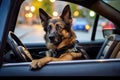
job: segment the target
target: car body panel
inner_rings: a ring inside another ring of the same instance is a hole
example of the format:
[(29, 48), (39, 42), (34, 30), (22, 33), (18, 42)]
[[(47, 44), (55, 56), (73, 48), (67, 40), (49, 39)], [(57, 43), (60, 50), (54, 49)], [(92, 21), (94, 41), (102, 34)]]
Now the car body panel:
[(12, 65), (10, 64), (5, 64), (3, 65), (1, 70), (0, 71), (0, 76), (120, 76), (120, 67), (119, 69), (120, 63), (120, 59), (112, 60), (114, 59), (108, 60), (104, 60), (100, 59), (102, 60), (86, 60), (82, 61), (82, 60), (71, 61), (67, 61), (51, 62), (47, 64), (47, 65), (42, 68), (38, 70), (31, 70), (29, 66), (30, 64), (29, 62), (25, 63), (13, 63)]
[(5, 41), (4, 41), (7, 37), (7, 33), (5, 33), (9, 31), (5, 29), (9, 28), (7, 27), (9, 26), (6, 26), (7, 21), (6, 23), (7, 19), (8, 16), (7, 16), (9, 12), (8, 8), (9, 9), (8, 7), (10, 7), (10, 1), (8, 0), (9, 1), (3, 0), (5, 1), (1, 1), (1, 6), (3, 7), (0, 7), (0, 12), (2, 12), (4, 10), (5, 13), (0, 13), (0, 18), (1, 16), (0, 20), (1, 24), (0, 28), (1, 26), (0, 33), (0, 56), (4, 55), (1, 53), (3, 53), (3, 49), (5, 45)]
[(9, 30), (14, 31), (15, 23), (17, 19), (17, 16), (19, 11), (20, 5), (23, 1), (24, 0), (19, 1), (9, 0), (3, 0), (1, 1), (0, 10), (0, 17), (1, 17), (0, 21), (1, 25), (0, 34), (0, 58), (1, 60), (0, 61), (2, 61), (2, 58), (1, 58), (3, 55), (3, 51), (5, 47), (8, 34), (9, 31), (11, 31)]

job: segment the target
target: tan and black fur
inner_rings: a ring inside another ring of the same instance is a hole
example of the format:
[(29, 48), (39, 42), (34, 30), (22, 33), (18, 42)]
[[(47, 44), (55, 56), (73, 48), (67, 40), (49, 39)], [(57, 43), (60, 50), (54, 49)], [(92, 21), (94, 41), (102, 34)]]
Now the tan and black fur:
[(42, 9), (41, 8), (39, 9), (40, 17), (44, 30), (46, 33), (44, 37), (46, 42), (46, 45), (49, 50), (48, 52), (47, 50), (46, 55), (46, 57), (39, 59), (33, 60), (31, 64), (31, 67), (34, 68), (40, 68), (46, 64), (47, 63), (51, 61), (60, 61), (69, 60), (73, 60), (77, 58), (81, 57), (81, 53), (77, 52), (78, 53), (74, 52), (72, 52), (68, 51), (70, 52), (67, 51), (62, 53), (60, 56), (56, 57), (52, 57), (49, 55), (49, 51), (51, 50), (52, 51), (58, 50), (62, 50), (62, 48), (71, 46), (71, 45), (75, 44), (76, 38), (76, 36), (74, 32), (71, 28), (72, 24), (72, 20), (71, 13), (69, 5), (66, 5), (65, 8), (64, 8), (62, 13), (61, 16), (57, 17), (51, 17)]

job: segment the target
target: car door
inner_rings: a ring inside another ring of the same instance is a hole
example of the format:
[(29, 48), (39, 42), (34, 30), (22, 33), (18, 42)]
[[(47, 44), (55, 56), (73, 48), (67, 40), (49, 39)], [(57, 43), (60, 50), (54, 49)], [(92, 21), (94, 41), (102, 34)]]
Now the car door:
[[(0, 76), (31, 76), (120, 76), (120, 67), (119, 69), (120, 63), (120, 59), (95, 59), (93, 60), (83, 60), (67, 61), (51, 62), (46, 65), (42, 68), (37, 70), (31, 70), (30, 66), (30, 62), (24, 62), (8, 63), (4, 63), (0, 68)], [(2, 5), (4, 1), (4, 6), (7, 2), (9, 5), (13, 5), (10, 7), (10, 6), (5, 9), (9, 9), (13, 11), (10, 15), (8, 12), (9, 16), (12, 15), (12, 17), (16, 14), (16, 15), (18, 14), (17, 12), (19, 9), (19, 1), (22, 2), (21, 0), (17, 1), (13, 0), (10, 0), (8, 3), (8, 0), (5, 0), (1, 2)], [(13, 30), (15, 26), (15, 25), (16, 20), (11, 18), (9, 19), (5, 17), (2, 17), (6, 19), (5, 21), (7, 25), (9, 22), (9, 26), (10, 30), (12, 30)], [(92, 47), (90, 46), (95, 45), (101, 44), (101, 42), (94, 42), (93, 40), (93, 44), (91, 39), (90, 37), (90, 39), (91, 41), (83, 42), (79, 43), (82, 45), (85, 45), (86, 49), (88, 44), (89, 46), (87, 47)], [(27, 43), (28, 44), (28, 48), (36, 48), (34, 49), (40, 48), (41, 50), (42, 46), (46, 50), (45, 46), (45, 42), (44, 44), (39, 46), (39, 43), (38, 45), (34, 43), (30, 45)], [(10, 25), (14, 24), (14, 26), (12, 26), (12, 29), (11, 29)], [(75, 0), (75, 3), (77, 3), (77, 0)], [(79, 0), (81, 1), (85, 1), (86, 0)], [(98, 1), (96, 0), (90, 0), (93, 1)], [(15, 16), (13, 17), (17, 18), (17, 16)], [(13, 8), (14, 6), (14, 10)], [(1, 11), (1, 7), (0, 9)], [(89, 2), (88, 0), (87, 1)], [(6, 37), (7, 39), (7, 36)]]

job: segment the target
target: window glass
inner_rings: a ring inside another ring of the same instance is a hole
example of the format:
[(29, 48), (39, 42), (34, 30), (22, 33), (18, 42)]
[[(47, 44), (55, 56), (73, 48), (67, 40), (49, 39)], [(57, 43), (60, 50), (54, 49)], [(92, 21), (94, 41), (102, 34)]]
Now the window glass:
[(110, 5), (114, 8), (118, 10), (119, 12), (120, 10), (119, 4), (120, 6), (120, 0), (102, 0), (105, 2)]
[[(110, 34), (116, 33), (114, 31), (116, 29), (116, 25), (113, 23), (111, 21), (101, 16), (100, 15), (99, 22), (98, 22), (98, 27), (97, 27), (96, 37), (95, 38), (97, 41), (98, 39), (104, 39), (105, 37), (108, 37)], [(103, 0), (106, 3), (108, 4), (117, 10), (120, 11), (120, 7), (119, 6), (120, 5), (120, 0)], [(103, 34), (101, 34), (101, 32), (103, 32)], [(105, 34), (103, 35), (103, 34)], [(99, 33), (100, 32), (100, 33)]]
[(107, 21), (106, 20), (104, 17), (100, 16), (98, 22), (96, 33), (95, 38), (95, 40), (103, 40), (104, 38), (102, 31), (103, 30), (102, 23)]
[(95, 13), (94, 12), (87, 9), (81, 6), (78, 6), (78, 5), (66, 2), (53, 0), (25, 0), (22, 5), (20, 10), (16, 25), (15, 34), (20, 38), (23, 43), (41, 43), (45, 42), (44, 39), (44, 35), (45, 33), (41, 24), (41, 22), (39, 16), (39, 8), (41, 8), (45, 10), (49, 15), (54, 16), (58, 16), (60, 15), (62, 11), (65, 6), (65, 5), (69, 4), (71, 9), (73, 20), (72, 28), (75, 32), (77, 36), (77, 40), (84, 41), (88, 41), (88, 40), (90, 41), (91, 40), (92, 28), (95, 16)]
[[(97, 38), (95, 39), (102, 39), (109, 36), (111, 34), (118, 33), (113, 31), (117, 29), (115, 24), (109, 20), (101, 16), (100, 17), (98, 23), (97, 31), (96, 35), (99, 35), (95, 37)], [(100, 32), (99, 31), (103, 33), (102, 35), (98, 33)], [(102, 37), (99, 37), (100, 36)]]

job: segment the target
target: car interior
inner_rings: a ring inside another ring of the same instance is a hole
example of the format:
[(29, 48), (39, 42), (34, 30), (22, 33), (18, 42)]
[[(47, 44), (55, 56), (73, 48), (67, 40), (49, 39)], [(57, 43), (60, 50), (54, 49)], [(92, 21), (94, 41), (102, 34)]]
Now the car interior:
[[(10, 50), (4, 55), (4, 61), (7, 62), (29, 62), (33, 60), (34, 59), (39, 59), (45, 56), (45, 54), (41, 53), (47, 50), (46, 46), (45, 45), (44, 43), (42, 46), (34, 48), (30, 48), (30, 44), (29, 46), (28, 44), (29, 48), (26, 47), (15, 34), (11, 31), (10, 30), (7, 41), (10, 46), (11, 47), (7, 46), (10, 47), (6, 49)], [(120, 40), (120, 35), (118, 34), (112, 34), (108, 36), (102, 44), (99, 44), (102, 46), (97, 47), (94, 46), (94, 44), (96, 45), (94, 42), (93, 44), (89, 43), (83, 44), (84, 43), (80, 44), (79, 42), (79, 44), (86, 52), (90, 58), (89, 59), (106, 59), (115, 58), (119, 58), (120, 54), (119, 52)], [(96, 51), (99, 54), (91, 54)], [(88, 45), (92, 45), (92, 48), (91, 46), (89, 47)], [(98, 42), (97, 45), (97, 46), (98, 46)], [(96, 50), (97, 49), (99, 50)], [(91, 57), (92, 55), (92, 58)], [(83, 59), (84, 61), (84, 58)]]
[[(13, 33), (15, 32), (9, 31), (8, 37), (7, 40), (7, 46), (6, 44), (4, 59), (5, 63), (8, 62), (29, 62), (33, 60), (34, 59), (39, 59), (45, 56), (45, 55), (40, 52), (43, 52), (47, 50), (47, 49), (44, 43), (36, 44), (38, 43), (32, 44), (33, 43), (29, 44), (23, 44), (21, 40)], [(120, 35), (118, 34), (113, 34), (109, 35), (104, 41), (95, 42), (97, 41), (85, 42), (79, 42), (79, 44), (86, 52), (90, 58), (91, 59), (104, 59), (115, 58), (119, 58), (120, 52), (119, 54), (120, 39)], [(95, 18), (94, 26), (92, 27), (97, 27), (98, 20), (96, 19)], [(94, 29), (93, 32), (94, 34)], [(95, 17), (97, 18), (97, 16)]]
[[(120, 41), (120, 35), (116, 34), (112, 34), (107, 38), (106, 39), (103, 44), (96, 58), (97, 59), (105, 59), (114, 58), (118, 58), (117, 53), (118, 55), (119, 48), (118, 50)], [(116, 50), (116, 48), (117, 48), (117, 49)]]
[[(71, 2), (71, 3), (82, 6), (88, 9), (95, 11), (95, 15), (93, 21), (90, 37), (89, 36), (90, 40), (84, 41), (79, 41), (79, 43), (80, 49), (84, 49), (82, 50), (87, 54), (89, 58), (87, 59), (86, 60), (83, 56), (81, 59), (69, 61), (61, 61), (51, 62), (49, 63), (45, 66), (44, 67), (37, 70), (31, 70), (30, 64), (33, 59), (40, 59), (44, 57), (46, 57), (45, 56), (44, 52), (48, 50), (45, 43), (44, 42), (38, 43), (40, 42), (32, 43), (25, 43), (21, 40), (19, 36), (15, 34), (15, 31), (18, 17), (20, 9), (21, 6), (24, 1), (30, 1), (28, 0), (0, 0), (0, 21), (1, 25), (0, 34), (0, 68), (0, 76), (50, 76), (117, 76), (115, 75), (120, 76), (120, 67), (119, 69), (120, 63), (120, 15), (119, 17), (120, 12), (103, 1), (107, 1), (109, 0), (57, 0), (60, 1)], [(116, 28), (110, 33), (110, 35), (107, 30), (104, 30), (100, 31), (104, 34), (101, 34), (103, 37), (103, 39), (97, 40), (95, 36), (99, 37), (101, 35), (96, 31), (99, 31), (99, 27), (101, 30), (99, 23), (100, 16), (101, 16), (112, 22), (116, 25)], [(38, 0), (41, 1), (47, 1), (45, 0)], [(111, 0), (109, 1), (114, 1), (115, 0)], [(32, 30), (31, 33), (33, 34)], [(106, 35), (108, 33), (109, 35)], [(86, 32), (81, 32), (84, 33)]]

